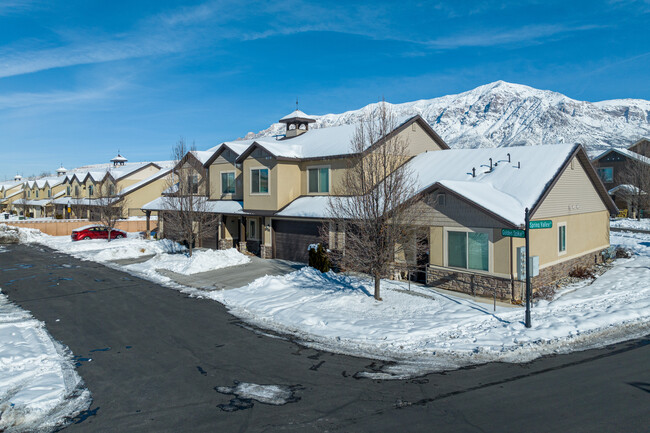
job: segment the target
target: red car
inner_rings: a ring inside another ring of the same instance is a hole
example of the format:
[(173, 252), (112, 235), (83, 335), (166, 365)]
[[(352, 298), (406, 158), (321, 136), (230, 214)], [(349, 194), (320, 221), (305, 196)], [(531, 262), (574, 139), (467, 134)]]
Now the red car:
[[(75, 229), (71, 233), (72, 241), (84, 240), (97, 239), (108, 239), (108, 227), (102, 226), (93, 225), (89, 225)], [(116, 229), (112, 229), (111, 234), (111, 239), (117, 239), (126, 238), (127, 234), (124, 231)]]

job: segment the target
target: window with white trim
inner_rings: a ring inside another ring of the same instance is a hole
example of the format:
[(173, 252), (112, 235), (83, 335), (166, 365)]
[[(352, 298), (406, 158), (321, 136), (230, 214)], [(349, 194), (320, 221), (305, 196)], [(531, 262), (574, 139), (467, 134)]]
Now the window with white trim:
[(562, 223), (558, 224), (558, 252), (561, 254), (566, 253), (566, 223)]
[(251, 194), (269, 194), (269, 168), (260, 168), (258, 169), (251, 169)]
[(447, 231), (447, 258), (448, 266), (473, 270), (489, 271), (489, 234), (480, 232), (456, 231)]
[(329, 167), (315, 167), (313, 168), (308, 168), (308, 193), (325, 193), (329, 192)]
[(235, 172), (234, 171), (230, 172), (221, 172), (221, 190), (222, 194), (235, 194), (236, 190), (235, 179)]

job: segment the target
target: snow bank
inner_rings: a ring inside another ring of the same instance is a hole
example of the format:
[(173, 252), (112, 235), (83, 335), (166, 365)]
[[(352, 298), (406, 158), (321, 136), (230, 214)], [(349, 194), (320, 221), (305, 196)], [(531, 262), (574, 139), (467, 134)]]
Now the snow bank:
[(610, 220), (610, 227), (631, 229), (646, 230), (650, 231), (650, 218), (641, 219), (641, 220), (632, 219), (625, 218)]
[(191, 257), (187, 254), (159, 254), (147, 261), (142, 263), (130, 265), (127, 268), (131, 270), (143, 272), (152, 269), (165, 269), (179, 274), (188, 275), (243, 264), (250, 262), (250, 258), (233, 248), (226, 250), (194, 250)]
[(5, 294), (0, 294), (0, 432), (50, 431), (64, 423), (67, 418), (73, 417), (89, 407), (91, 400), (89, 391), (85, 389), (81, 380), (74, 369), (69, 351), (53, 340), (46, 330), (43, 323), (33, 318), (30, 314), (9, 302)]
[(371, 281), (331, 273), (323, 274), (311, 268), (305, 268), (285, 276), (266, 276), (240, 289), (212, 292), (208, 296), (225, 304), (233, 314), (260, 327), (294, 335), (308, 345), (339, 353), (397, 361), (397, 365), (387, 367), (383, 372), (366, 374), (373, 377), (402, 377), (493, 361), (514, 362), (527, 362), (540, 356), (596, 347), (647, 334), (650, 330), (650, 236), (645, 234), (612, 234), (612, 243), (631, 248), (637, 254), (633, 259), (618, 260), (613, 268), (590, 284), (584, 283), (565, 289), (555, 301), (539, 301), (532, 310), (532, 329), (526, 329), (523, 323), (524, 309), (516, 307), (498, 307), (494, 312), (491, 305), (438, 293), (428, 288), (412, 287), (410, 291), (405, 283), (382, 281), (382, 302), (375, 301), (371, 295), (373, 288)]

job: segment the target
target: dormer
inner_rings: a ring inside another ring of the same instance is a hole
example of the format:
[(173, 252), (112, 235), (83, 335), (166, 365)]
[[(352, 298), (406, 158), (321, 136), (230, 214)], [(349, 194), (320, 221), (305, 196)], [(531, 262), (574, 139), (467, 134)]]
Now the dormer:
[(296, 110), (279, 120), (280, 123), (284, 123), (286, 126), (286, 138), (290, 138), (295, 137), (304, 133), (308, 131), (309, 124), (315, 122), (315, 120), (300, 110)]
[(119, 166), (124, 166), (125, 164), (128, 160), (124, 157), (118, 152), (118, 155), (109, 161), (112, 162), (114, 167)]

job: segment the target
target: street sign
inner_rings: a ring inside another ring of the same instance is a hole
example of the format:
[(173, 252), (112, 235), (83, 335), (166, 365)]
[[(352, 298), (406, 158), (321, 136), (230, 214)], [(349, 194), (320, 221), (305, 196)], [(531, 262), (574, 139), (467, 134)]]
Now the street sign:
[(525, 238), (525, 232), (524, 230), (516, 229), (502, 229), (501, 231), (501, 235), (505, 237), (510, 237)]
[(532, 229), (543, 229), (552, 228), (552, 220), (543, 220), (539, 221), (530, 221), (529, 224), (529, 228)]

